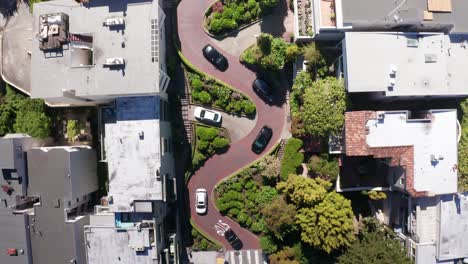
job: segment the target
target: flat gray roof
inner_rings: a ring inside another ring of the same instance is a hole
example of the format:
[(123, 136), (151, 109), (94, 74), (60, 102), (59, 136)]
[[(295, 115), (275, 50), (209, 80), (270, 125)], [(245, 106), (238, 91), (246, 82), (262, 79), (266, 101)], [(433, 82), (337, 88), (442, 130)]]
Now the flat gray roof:
[(48, 148), (34, 148), (28, 151), (28, 160), (29, 182), (28, 195), (40, 196), (42, 205), (53, 207), (59, 199), (61, 205), (67, 207), (73, 206), (81, 202), (83, 196), (92, 193), (98, 189), (96, 168), (97, 164), (95, 151), (89, 147), (52, 147)]
[(462, 0), (451, 0), (452, 4), (452, 12), (448, 13), (433, 13), (433, 21), (423, 21), (423, 12), (427, 9), (427, 0), (346, 0), (342, 0), (342, 7), (343, 21), (344, 25), (371, 25), (379, 23), (387, 23), (390, 25), (396, 25), (393, 15), (397, 15), (401, 20), (401, 24), (412, 23), (423, 23), (428, 25), (447, 24), (452, 24), (454, 27), (451, 32), (454, 33), (464, 33), (468, 32), (468, 21), (466, 18), (466, 12), (468, 9), (468, 1)]
[(388, 32), (347, 32), (343, 41), (344, 57), (344, 67), (347, 92), (382, 92), (387, 96), (456, 96), (468, 94), (468, 76), (465, 71), (464, 65), (468, 66), (468, 36), (435, 34), (400, 33)]
[(437, 255), (440, 260), (447, 260), (457, 258), (467, 258), (468, 256), (468, 195), (447, 195), (442, 197), (440, 205), (441, 206), (440, 213), (440, 228), (438, 234), (438, 241), (439, 245)]
[(57, 208), (42, 206), (35, 206), (34, 211), (34, 215), (29, 215), (29, 221), (31, 224), (30, 230), (33, 264), (69, 263), (75, 263), (74, 260), (78, 263), (86, 263), (85, 256), (83, 226), (89, 223), (89, 216), (85, 216), (72, 223), (65, 223), (64, 207)]
[[(152, 230), (146, 228), (139, 231), (135, 228), (128, 228), (123, 231), (117, 231), (114, 227), (85, 226), (85, 241), (87, 245), (87, 263), (95, 263), (106, 264), (123, 263), (146, 264), (152, 264), (157, 262), (157, 254), (154, 247), (151, 244), (150, 238)], [(136, 251), (131, 247), (140, 247), (145, 249), (142, 251)]]
[[(12, 214), (12, 210), (9, 208), (5, 208), (2, 203), (0, 207), (0, 252), (1, 250), (0, 259), (0, 263), (17, 264), (26, 264), (31, 263), (28, 259), (30, 255), (30, 247), (28, 246), (27, 235), (28, 237), (27, 224), (27, 215), (23, 214)], [(18, 256), (10, 256), (6, 254), (8, 248), (15, 248), (18, 252)], [(22, 255), (19, 251), (24, 250), (24, 252)]]
[(161, 165), (159, 106), (159, 97), (149, 96), (147, 97), (134, 97), (118, 98), (116, 101), (116, 106), (114, 110), (113, 117), (108, 116), (104, 116), (105, 127), (105, 145), (109, 174), (109, 191), (108, 195), (112, 197), (112, 203), (110, 206), (115, 212), (121, 212), (132, 211), (132, 203), (136, 200), (162, 200), (162, 176), (158, 181), (157, 173)]
[[(78, 41), (73, 41), (65, 45), (62, 54), (44, 52), (39, 49), (39, 37), (34, 37), (32, 41), (31, 97), (36, 98), (53, 98), (62, 97), (64, 91), (75, 91), (75, 96), (88, 97), (148, 94), (153, 94), (159, 92), (159, 62), (152, 59), (152, 49), (158, 48), (159, 36), (152, 44), (152, 27), (154, 28), (153, 32), (158, 32), (160, 9), (157, 1), (115, 0), (92, 0), (89, 4), (81, 5), (74, 1), (64, 0), (57, 0), (34, 4), (34, 24), (33, 29), (35, 34), (39, 34), (39, 16), (54, 13), (66, 13), (69, 17), (69, 32), (73, 34), (84, 34), (92, 37), (92, 47), (94, 62), (94, 66), (80, 67), (72, 67), (72, 58), (75, 53), (78, 58), (81, 51), (90, 47)], [(125, 21), (125, 28), (111, 28), (102, 24), (110, 17), (123, 17)], [(124, 67), (109, 68), (102, 65), (108, 58), (122, 58), (126, 61)], [(157, 21), (153, 26), (152, 21)]]
[[(414, 150), (413, 163), (414, 167), (413, 174), (413, 182), (415, 191), (420, 192), (426, 191), (432, 194), (442, 194), (455, 193), (457, 190), (457, 171), (453, 169), (457, 162), (457, 137), (458, 133), (457, 124), (457, 110), (431, 110), (429, 119), (408, 119), (408, 111), (389, 111), (384, 113), (382, 118), (368, 120), (365, 127), (369, 130), (366, 137), (366, 143), (372, 148), (384, 147), (413, 146)], [(438, 161), (433, 161), (434, 157)]]

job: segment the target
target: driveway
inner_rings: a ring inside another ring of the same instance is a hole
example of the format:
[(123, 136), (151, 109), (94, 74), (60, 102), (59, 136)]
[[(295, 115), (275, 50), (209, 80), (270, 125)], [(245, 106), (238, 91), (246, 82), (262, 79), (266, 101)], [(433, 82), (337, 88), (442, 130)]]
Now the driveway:
[[(233, 56), (222, 49), (203, 31), (201, 24), (205, 10), (212, 1), (204, 0), (182, 0), (178, 7), (178, 29), (182, 52), (190, 62), (203, 71), (237, 88), (252, 98), (257, 108), (257, 116), (254, 128), (234, 144), (230, 148), (225, 154), (216, 155), (207, 161), (191, 178), (188, 184), (191, 216), (194, 222), (205, 232), (220, 242), (228, 250), (233, 249), (224, 238), (215, 231), (215, 226), (219, 220), (229, 225), (241, 239), (244, 245), (243, 249), (260, 249), (258, 237), (246, 230), (230, 219), (221, 215), (215, 208), (213, 199), (209, 199), (208, 206), (208, 214), (203, 216), (196, 215), (194, 206), (195, 202), (194, 192), (198, 188), (205, 188), (212, 195), (216, 184), (235, 172), (257, 160), (262, 156), (251, 152), (251, 143), (262, 126), (267, 125), (274, 131), (272, 139), (264, 153), (271, 149), (280, 139), (286, 119), (286, 110), (281, 103), (274, 105), (268, 105), (251, 90), (251, 82), (256, 78), (256, 74), (245, 67), (239, 62), (237, 56)], [(218, 71), (204, 59), (201, 50), (208, 42), (225, 53), (229, 63), (228, 71), (222, 72)]]

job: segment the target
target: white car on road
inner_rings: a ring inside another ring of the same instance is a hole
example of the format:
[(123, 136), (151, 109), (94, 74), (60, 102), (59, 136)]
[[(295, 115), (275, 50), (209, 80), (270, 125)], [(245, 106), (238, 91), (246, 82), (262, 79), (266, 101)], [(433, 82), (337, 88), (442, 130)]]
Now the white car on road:
[(203, 122), (216, 123), (220, 123), (222, 118), (222, 114), (216, 111), (210, 110), (200, 107), (196, 107), (194, 110), (194, 114), (195, 118)]
[(201, 188), (196, 190), (196, 212), (199, 214), (205, 214), (207, 211), (207, 191), (204, 189)]

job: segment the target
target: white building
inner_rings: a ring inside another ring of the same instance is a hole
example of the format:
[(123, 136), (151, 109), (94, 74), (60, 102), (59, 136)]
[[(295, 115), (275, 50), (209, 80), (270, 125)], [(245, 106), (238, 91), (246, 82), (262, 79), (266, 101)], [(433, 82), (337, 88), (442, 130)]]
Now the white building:
[(77, 106), (107, 103), (119, 96), (141, 96), (165, 93), (170, 79), (166, 74), (164, 14), (157, 1), (141, 1), (135, 2), (124, 0), (113, 1), (95, 0), (83, 5), (69, 0), (59, 0), (51, 2), (35, 3), (34, 8), (34, 31), (37, 35), (32, 39), (31, 70), (31, 97), (45, 99), (50, 105), (61, 106), (73, 105)]

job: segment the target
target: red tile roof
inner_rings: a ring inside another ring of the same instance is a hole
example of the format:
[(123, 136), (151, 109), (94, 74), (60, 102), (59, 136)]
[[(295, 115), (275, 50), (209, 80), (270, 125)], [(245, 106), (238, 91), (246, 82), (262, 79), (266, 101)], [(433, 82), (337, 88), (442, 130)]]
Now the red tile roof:
[(349, 112), (345, 113), (345, 152), (347, 156), (372, 156), (375, 158), (391, 158), (390, 166), (400, 166), (404, 168), (406, 172), (406, 189), (409, 194), (414, 197), (418, 197), (427, 195), (427, 192), (416, 192), (414, 189), (414, 150), (413, 146), (376, 147), (369, 147), (366, 142), (367, 131), (366, 126), (367, 121), (373, 119), (377, 119), (377, 113), (373, 111), (357, 111), (353, 112)]

